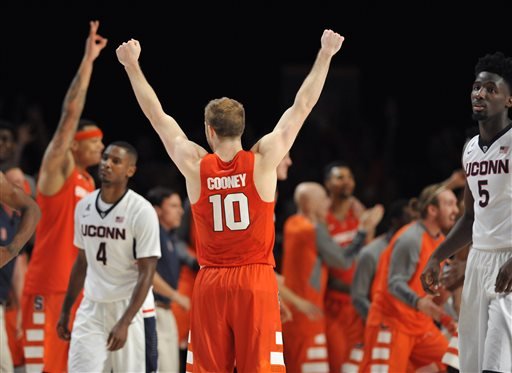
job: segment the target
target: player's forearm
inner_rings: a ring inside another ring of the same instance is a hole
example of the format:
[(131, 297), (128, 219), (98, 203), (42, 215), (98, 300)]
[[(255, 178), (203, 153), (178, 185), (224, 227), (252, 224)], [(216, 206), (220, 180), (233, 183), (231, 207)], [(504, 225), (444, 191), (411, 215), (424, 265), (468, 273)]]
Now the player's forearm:
[(417, 294), (408, 286), (407, 282), (397, 279), (390, 279), (388, 283), (388, 289), (391, 294), (398, 299), (404, 303), (415, 309), (419, 298), (418, 294)]
[(311, 70), (300, 87), (295, 98), (295, 103), (301, 105), (309, 112), (313, 109), (319, 98), (326, 80), (328, 73), (330, 64), (332, 59), (331, 55), (322, 49), (320, 49)]
[(354, 294), (352, 294), (352, 303), (354, 307), (360, 316), (365, 320), (367, 319), (368, 314), (370, 306), (370, 302), (369, 299), (363, 296), (354, 296)]
[(79, 294), (83, 288), (85, 280), (87, 269), (87, 263), (85, 258), (85, 254), (80, 249), (77, 259), (76, 259), (72, 269), (65, 298), (62, 307), (62, 313), (69, 314), (74, 303)]
[(37, 224), (41, 217), (41, 213), (40, 209), (37, 204), (33, 200), (29, 200), (25, 206), (22, 211), (22, 215), (18, 230), (11, 242), (7, 247), (8, 251), (15, 257), (23, 247), (30, 239), (32, 236)]
[(279, 292), (283, 300), (288, 301), (286, 302), (293, 304), (295, 307), (300, 301), (300, 297), (289, 288), (283, 284), (279, 284), (279, 281), (278, 284)]
[(451, 229), (446, 238), (436, 249), (432, 255), (432, 257), (440, 262), (450, 257), (470, 244), (472, 240), (472, 234), (473, 220), (463, 215), (457, 222), (453, 228)]
[(358, 231), (353, 241), (346, 248), (340, 249), (340, 246), (335, 242), (333, 240), (324, 224), (316, 224), (316, 243), (318, 252), (321, 258), (323, 259), (327, 266), (334, 268), (343, 268), (345, 269), (350, 267), (365, 243), (366, 232)]
[(129, 324), (140, 310), (147, 296), (153, 282), (155, 272), (156, 262), (155, 260), (155, 266), (144, 271), (140, 271), (139, 274), (137, 283), (134, 289), (128, 306), (120, 320), (121, 323)]
[(88, 89), (93, 69), (93, 62), (84, 58), (66, 93), (62, 106), (61, 116), (59, 124), (54, 136), (54, 146), (59, 145), (69, 147), (77, 128), (79, 120), (84, 108)]
[(153, 278), (153, 282), (152, 283), (153, 287), (153, 291), (163, 296), (172, 300), (175, 298), (177, 291), (172, 287), (156, 272)]
[(147, 80), (138, 63), (125, 66), (125, 70), (127, 74), (138, 103), (143, 112), (153, 125), (155, 123), (156, 117), (162, 113), (162, 109), (161, 104), (154, 90)]

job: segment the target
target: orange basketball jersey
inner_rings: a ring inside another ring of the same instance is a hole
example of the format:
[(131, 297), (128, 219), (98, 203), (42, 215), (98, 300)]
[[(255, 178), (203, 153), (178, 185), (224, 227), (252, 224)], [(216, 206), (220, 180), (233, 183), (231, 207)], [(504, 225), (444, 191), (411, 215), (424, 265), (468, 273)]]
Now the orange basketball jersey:
[(253, 180), (254, 164), (254, 152), (240, 150), (231, 162), (224, 162), (216, 154), (210, 154), (201, 159), (200, 170), (201, 191), (199, 200), (192, 205), (193, 218), (196, 229), (195, 236), (197, 257), (201, 266), (238, 266), (250, 264), (268, 264), (275, 266), (273, 254), (273, 248), (275, 235), (274, 228), (274, 202), (265, 202), (260, 197)]
[[(343, 221), (339, 221), (330, 211), (326, 217), (329, 232), (335, 242), (343, 247), (351, 243), (357, 233), (359, 224), (359, 220), (351, 208), (347, 213), (347, 215)], [(350, 268), (344, 269), (330, 268), (329, 271), (330, 275), (340, 280), (347, 285), (351, 285), (357, 263), (354, 261)], [(340, 291), (327, 290), (327, 297), (332, 298), (350, 301), (350, 295), (339, 292)]]
[(52, 196), (44, 196), (38, 191), (36, 200), (41, 209), (42, 217), (36, 229), (34, 246), (29, 263), (26, 275), (24, 292), (28, 294), (46, 294), (56, 292), (66, 292), (72, 267), (77, 255), (77, 248), (73, 245), (74, 223), (74, 211), (76, 203), (88, 193), (94, 190), (94, 179), (86, 172), (81, 173), (75, 168), (58, 193)]

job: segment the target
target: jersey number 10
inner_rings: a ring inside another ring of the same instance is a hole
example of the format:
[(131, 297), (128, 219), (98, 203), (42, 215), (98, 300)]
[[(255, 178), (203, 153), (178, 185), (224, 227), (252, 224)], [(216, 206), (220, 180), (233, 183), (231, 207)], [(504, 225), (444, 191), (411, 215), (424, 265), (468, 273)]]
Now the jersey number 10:
[(225, 196), (223, 200), (221, 195), (210, 195), (209, 200), (213, 207), (214, 232), (219, 232), (224, 231), (224, 226), (233, 231), (243, 230), (247, 228), (250, 223), (249, 217), (248, 198), (242, 193), (233, 193)]

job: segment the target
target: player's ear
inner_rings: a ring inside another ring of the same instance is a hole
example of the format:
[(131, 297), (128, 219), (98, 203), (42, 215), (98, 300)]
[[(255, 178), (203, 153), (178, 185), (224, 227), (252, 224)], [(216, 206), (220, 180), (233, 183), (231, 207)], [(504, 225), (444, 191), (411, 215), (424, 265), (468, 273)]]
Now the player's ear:
[(74, 152), (78, 150), (78, 145), (79, 147), (78, 141), (74, 140), (73, 140), (71, 144), (70, 149)]
[(131, 165), (131, 167), (130, 165), (127, 171), (127, 175), (130, 179), (135, 173), (137, 168), (135, 165)]
[(507, 100), (506, 105), (507, 108), (511, 108), (512, 106), (512, 95), (510, 95)]

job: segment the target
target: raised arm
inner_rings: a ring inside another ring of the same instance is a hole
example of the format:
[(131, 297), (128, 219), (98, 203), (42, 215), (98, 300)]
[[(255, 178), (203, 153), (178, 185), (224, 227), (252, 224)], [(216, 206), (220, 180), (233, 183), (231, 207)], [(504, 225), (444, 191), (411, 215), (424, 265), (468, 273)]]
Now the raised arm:
[(83, 57), (77, 72), (71, 83), (65, 96), (58, 126), (44, 154), (38, 179), (38, 188), (44, 195), (53, 195), (59, 191), (67, 178), (71, 173), (74, 167), (74, 160), (70, 149), (86, 99), (86, 95), (93, 69), (93, 63), (107, 43), (108, 40), (97, 34), (99, 25), (99, 21), (91, 21), (88, 38), (87, 38)]
[(325, 29), (321, 38), (321, 46), (311, 70), (300, 87), (296, 95), (292, 106), (287, 109), (281, 117), (273, 131), (264, 137), (253, 147), (253, 151), (262, 155), (262, 164), (264, 168), (274, 169), (290, 149), (298, 134), (304, 122), (316, 104), (322, 91), (329, 69), (332, 57), (339, 51), (345, 38), (332, 30)]
[(155, 92), (145, 77), (139, 64), (139, 58), (141, 51), (141, 46), (138, 40), (132, 39), (121, 44), (116, 50), (116, 52), (119, 62), (124, 66), (139, 105), (162, 141), (170, 157), (185, 177), (188, 177), (194, 169), (194, 165), (206, 154), (206, 150), (189, 140), (174, 118), (165, 113), (159, 100)]
[(36, 202), (20, 188), (11, 183), (5, 176), (3, 172), (0, 172), (0, 202), (6, 204), (11, 208), (21, 212), (21, 220), (18, 229), (11, 242), (4, 247), (0, 245), (0, 268), (15, 257), (32, 236), (35, 230), (37, 224), (40, 219), (41, 215), (40, 209)]

